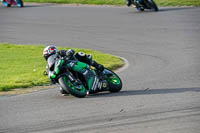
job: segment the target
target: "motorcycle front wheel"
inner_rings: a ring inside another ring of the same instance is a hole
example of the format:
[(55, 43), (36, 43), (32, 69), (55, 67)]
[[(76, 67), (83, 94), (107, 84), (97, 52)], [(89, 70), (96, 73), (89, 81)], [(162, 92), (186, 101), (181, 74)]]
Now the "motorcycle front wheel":
[(156, 4), (153, 0), (147, 0), (150, 6), (153, 11), (158, 11), (159, 10)]
[(87, 89), (83, 86), (85, 85), (79, 84), (81, 85), (76, 85), (67, 78), (67, 76), (61, 76), (58, 80), (59, 83), (62, 88), (67, 92), (76, 97), (81, 98), (85, 97), (87, 94)]
[(119, 76), (111, 70), (105, 68), (108, 73), (108, 74), (105, 75), (105, 79), (107, 80), (110, 93), (111, 92), (119, 92), (122, 88), (122, 82)]
[(23, 7), (24, 5), (22, 0), (16, 0), (17, 6), (19, 7)]

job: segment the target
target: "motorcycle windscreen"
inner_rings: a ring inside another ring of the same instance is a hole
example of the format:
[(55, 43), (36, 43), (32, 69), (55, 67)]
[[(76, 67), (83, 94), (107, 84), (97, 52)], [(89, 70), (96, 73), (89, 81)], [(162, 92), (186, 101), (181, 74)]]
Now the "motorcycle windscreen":
[(53, 71), (54, 69), (56, 58), (57, 55), (55, 54), (53, 55), (52, 55), (48, 58), (47, 63), (48, 61), (48, 67), (50, 71)]

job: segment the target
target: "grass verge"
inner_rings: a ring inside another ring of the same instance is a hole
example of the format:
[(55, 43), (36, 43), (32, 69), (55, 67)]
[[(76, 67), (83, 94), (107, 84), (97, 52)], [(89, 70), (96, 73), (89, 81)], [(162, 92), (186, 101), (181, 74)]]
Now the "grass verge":
[(200, 6), (200, 0), (155, 0), (156, 3), (160, 6)]
[[(24, 2), (28, 2), (45, 3), (50, 3), (67, 4), (87, 4), (104, 5), (126, 5), (126, 0), (24, 0)], [(158, 5), (159, 6), (200, 6), (200, 0), (154, 0)]]
[[(4, 44), (0, 44), (0, 91), (7, 91), (16, 88), (23, 88), (42, 85), (46, 85), (50, 83), (49, 82), (48, 77), (44, 76), (43, 77), (43, 72), (46, 68), (46, 62), (43, 57), (42, 54), (43, 50), (45, 46), (20, 45), (10, 44)], [(76, 52), (81, 51), (82, 51), (86, 53), (91, 53), (96, 61), (102, 64), (106, 67), (113, 70), (122, 66), (124, 65), (123, 60), (119, 58), (109, 54), (106, 54), (101, 52), (88, 49), (79, 49), (75, 48)], [(58, 47), (58, 49), (68, 49), (62, 47)]]

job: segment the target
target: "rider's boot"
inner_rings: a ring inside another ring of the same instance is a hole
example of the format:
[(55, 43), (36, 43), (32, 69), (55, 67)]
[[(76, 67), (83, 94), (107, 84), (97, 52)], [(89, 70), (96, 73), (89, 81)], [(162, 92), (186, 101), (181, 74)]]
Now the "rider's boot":
[(137, 7), (135, 8), (139, 11), (144, 11), (144, 8), (140, 7)]

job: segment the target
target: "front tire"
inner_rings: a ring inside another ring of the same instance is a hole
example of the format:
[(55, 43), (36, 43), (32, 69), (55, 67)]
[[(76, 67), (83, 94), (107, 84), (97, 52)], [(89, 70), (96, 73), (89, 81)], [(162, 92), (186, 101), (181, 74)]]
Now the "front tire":
[(58, 81), (60, 85), (65, 91), (70, 93), (71, 94), (76, 97), (82, 98), (86, 96), (87, 95), (87, 91), (86, 89), (82, 84), (78, 86), (74, 85), (69, 79), (68, 80), (66, 76), (63, 76), (59, 78)]
[(24, 5), (22, 0), (16, 0), (17, 6), (19, 7), (23, 7)]
[(151, 6), (151, 8), (152, 10), (157, 12), (159, 10), (156, 4), (153, 0), (148, 0), (148, 1)]
[(111, 70), (107, 69), (106, 70), (106, 71), (110, 71), (109, 77), (108, 75), (106, 78), (106, 79), (108, 83), (109, 91), (112, 92), (119, 92), (122, 88), (122, 82), (119, 76)]

